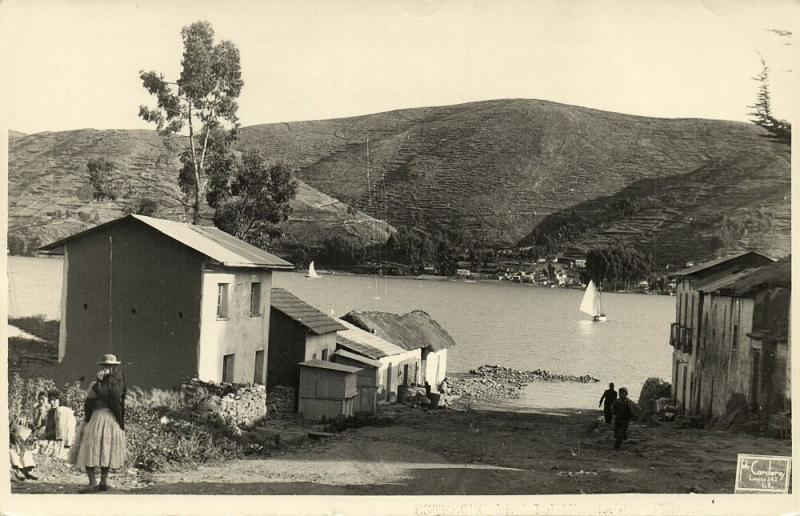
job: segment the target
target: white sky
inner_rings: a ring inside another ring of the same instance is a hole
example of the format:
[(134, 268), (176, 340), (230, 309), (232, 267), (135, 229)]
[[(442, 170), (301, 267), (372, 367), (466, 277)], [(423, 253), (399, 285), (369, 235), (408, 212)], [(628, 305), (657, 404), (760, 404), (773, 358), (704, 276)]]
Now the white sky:
[[(180, 28), (202, 18), (211, 22), (219, 39), (230, 39), (240, 48), (245, 85), (240, 101), (241, 124), (331, 118), (410, 107), (440, 105), (499, 98), (536, 98), (638, 115), (746, 120), (757, 86), (750, 78), (759, 72), (758, 51), (771, 65), (774, 106), (778, 115), (789, 119), (789, 68), (797, 45), (789, 46), (766, 28), (790, 29), (789, 20), (800, 19), (797, 1), (762, 2), (729, 0), (615, 1), (500, 1), (430, 0), (255, 2), (227, 1), (157, 2), (148, 0), (105, 2), (85, 0), (49, 2), (5, 0), (0, 4), (0, 35), (3, 51), (2, 126), (26, 132), (88, 128), (151, 128), (137, 117), (139, 103), (152, 104), (137, 75), (140, 69), (154, 69), (176, 79), (182, 50)], [(407, 11), (432, 11), (428, 17), (407, 15)]]

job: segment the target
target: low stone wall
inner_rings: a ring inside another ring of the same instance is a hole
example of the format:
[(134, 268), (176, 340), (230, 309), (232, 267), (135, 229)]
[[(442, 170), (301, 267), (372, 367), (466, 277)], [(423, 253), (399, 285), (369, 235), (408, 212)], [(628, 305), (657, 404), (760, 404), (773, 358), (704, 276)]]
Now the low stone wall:
[(274, 386), (267, 395), (266, 400), (267, 412), (270, 416), (274, 415), (280, 417), (296, 413), (297, 399), (297, 392), (295, 388), (287, 386)]
[(251, 425), (263, 419), (267, 412), (267, 401), (266, 390), (263, 385), (244, 385), (223, 383), (219, 384), (202, 382), (198, 380), (193, 380), (180, 386), (180, 391), (186, 403), (197, 407), (202, 411), (215, 414), (238, 425)]

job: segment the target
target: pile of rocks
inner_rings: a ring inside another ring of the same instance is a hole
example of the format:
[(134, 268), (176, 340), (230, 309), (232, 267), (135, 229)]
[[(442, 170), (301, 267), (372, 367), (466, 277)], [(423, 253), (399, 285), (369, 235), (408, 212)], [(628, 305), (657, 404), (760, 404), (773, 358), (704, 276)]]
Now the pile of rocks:
[(478, 399), (485, 398), (520, 399), (522, 396), (522, 390), (525, 384), (497, 381), (491, 378), (481, 377), (447, 377), (447, 383), (448, 389), (452, 395), (467, 396)]
[(250, 385), (223, 383), (209, 383), (195, 379), (181, 385), (180, 389), (182, 397), (187, 404), (197, 406), (202, 413), (218, 416), (237, 425), (251, 425), (266, 417), (267, 403), (266, 388), (262, 385)]
[(481, 377), (501, 380), (524, 385), (536, 381), (556, 381), (586, 383), (594, 383), (600, 380), (589, 375), (584, 375), (580, 376), (555, 373), (540, 369), (532, 370), (518, 370), (507, 367), (494, 365), (484, 365), (470, 371), (471, 374)]
[(294, 414), (297, 401), (297, 395), (295, 387), (285, 386), (275, 386), (268, 392), (266, 401), (267, 407), (267, 413), (270, 415), (275, 415), (279, 417)]

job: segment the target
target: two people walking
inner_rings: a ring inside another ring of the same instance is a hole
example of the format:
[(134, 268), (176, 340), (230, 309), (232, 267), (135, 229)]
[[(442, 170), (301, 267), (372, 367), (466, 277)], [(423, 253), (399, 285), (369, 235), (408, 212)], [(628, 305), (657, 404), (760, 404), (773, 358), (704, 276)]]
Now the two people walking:
[(619, 397), (614, 389), (614, 384), (610, 382), (609, 387), (602, 395), (599, 405), (604, 405), (604, 411), (605, 421), (608, 425), (613, 419), (614, 427), (614, 449), (620, 449), (623, 443), (628, 437), (628, 429), (631, 419), (637, 415), (639, 410), (636, 404), (628, 398), (628, 389), (622, 386), (619, 390)]

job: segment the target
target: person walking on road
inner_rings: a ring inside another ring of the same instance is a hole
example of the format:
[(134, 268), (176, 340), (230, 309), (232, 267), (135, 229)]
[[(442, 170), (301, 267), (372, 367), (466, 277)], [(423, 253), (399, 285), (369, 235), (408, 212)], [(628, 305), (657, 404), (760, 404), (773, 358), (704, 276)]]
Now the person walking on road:
[(612, 407), (614, 426), (614, 432), (615, 440), (614, 449), (620, 449), (622, 444), (627, 438), (627, 432), (630, 421), (634, 416), (638, 414), (638, 407), (628, 397), (628, 390), (623, 387), (619, 389), (619, 397), (614, 403)]
[(612, 407), (614, 403), (617, 399), (617, 393), (614, 389), (614, 383), (609, 383), (609, 388), (605, 390), (602, 396), (598, 405), (599, 406), (603, 405), (604, 410), (605, 422), (607, 424), (611, 423), (613, 414), (612, 411)]

